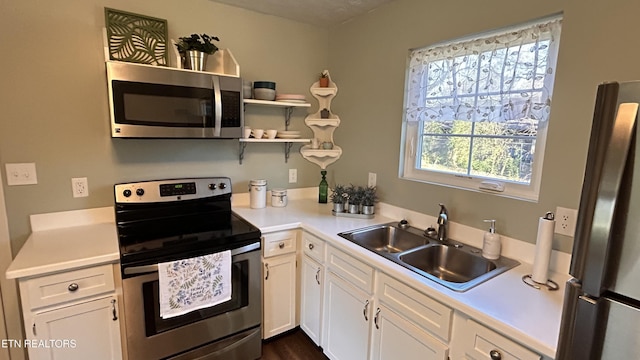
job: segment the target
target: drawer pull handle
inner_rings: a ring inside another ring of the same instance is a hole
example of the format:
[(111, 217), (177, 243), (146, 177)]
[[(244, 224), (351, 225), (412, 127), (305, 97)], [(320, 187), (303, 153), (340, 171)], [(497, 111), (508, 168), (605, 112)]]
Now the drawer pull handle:
[(316, 278), (317, 284), (320, 285), (319, 277), (321, 269), (318, 267), (315, 278)]
[(380, 312), (381, 312), (381, 309), (379, 308), (378, 307), (374, 318), (374, 322), (376, 329), (379, 329), (378, 321)]
[(280, 242), (278, 246), (280, 249), (283, 249), (285, 245), (284, 242)]
[(113, 320), (113, 321), (117, 321), (118, 319), (116, 309), (115, 303), (116, 305), (116, 301), (117, 300), (113, 299), (111, 301), (112, 306)]
[(265, 280), (268, 280), (269, 276), (269, 268), (268, 263), (265, 263), (266, 273)]
[(79, 289), (79, 285), (76, 283), (71, 283), (70, 285), (69, 283), (68, 289), (70, 292), (74, 292), (78, 290)]
[(310, 250), (313, 250), (314, 248), (314, 244), (310, 243), (308, 246)]
[(368, 321), (367, 313), (368, 311), (369, 300), (366, 300), (365, 303), (363, 311), (363, 313), (365, 321)]
[(32, 326), (32, 332), (34, 336), (37, 336), (36, 327), (36, 323), (34, 322)]
[(502, 358), (502, 357), (501, 353), (497, 350), (494, 349), (489, 352), (490, 358), (493, 360), (501, 360)]

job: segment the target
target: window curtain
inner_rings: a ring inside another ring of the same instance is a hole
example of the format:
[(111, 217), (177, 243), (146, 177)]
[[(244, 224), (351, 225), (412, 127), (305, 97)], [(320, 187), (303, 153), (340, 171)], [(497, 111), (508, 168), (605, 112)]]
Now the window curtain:
[(405, 121), (411, 122), (424, 121), (445, 121), (455, 120), (500, 122), (528, 120), (543, 121), (548, 120), (552, 98), (552, 92), (562, 20), (557, 18), (496, 35), (461, 42), (414, 50), (410, 53)]

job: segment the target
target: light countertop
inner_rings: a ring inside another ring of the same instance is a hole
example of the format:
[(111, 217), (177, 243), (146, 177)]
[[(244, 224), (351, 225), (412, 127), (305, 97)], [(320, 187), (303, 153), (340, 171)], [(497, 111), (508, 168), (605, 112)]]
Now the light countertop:
[[(373, 220), (331, 216), (331, 204), (318, 204), (315, 199), (289, 200), (288, 206), (281, 208), (268, 207), (261, 209), (250, 209), (248, 202), (234, 201), (232, 210), (259, 228), (263, 233), (300, 228), (322, 238), (329, 244), (426, 293), (435, 299), (463, 313), (550, 358), (555, 358), (563, 301), (564, 284), (569, 278), (568, 274), (551, 273), (550, 277), (562, 287), (559, 291), (537, 290), (523, 284), (521, 277), (532, 272), (532, 265), (517, 258), (522, 264), (465, 292), (455, 292), (340, 237), (337, 233), (382, 223), (395, 222), (400, 219), (386, 217), (376, 214)], [(7, 278), (24, 278), (89, 266), (119, 262), (117, 231), (112, 218), (113, 208), (99, 208), (32, 218), (34, 230), (6, 272)]]
[(44, 214), (32, 216), (32, 226), (34, 230), (6, 271), (6, 275), (8, 279), (33, 277), (72, 269), (109, 263), (116, 263), (120, 260), (117, 233), (113, 220), (113, 208), (100, 208), (94, 209), (60, 213)]
[(550, 277), (560, 285), (561, 289), (557, 291), (537, 290), (524, 284), (521, 277), (532, 272), (531, 264), (521, 262), (518, 266), (465, 292), (455, 292), (338, 236), (338, 233), (381, 223), (394, 222), (399, 220), (376, 215), (373, 219), (362, 219), (346, 217), (338, 217), (331, 215), (332, 204), (319, 204), (313, 199), (290, 200), (288, 206), (283, 208), (268, 207), (261, 209), (252, 209), (246, 204), (235, 202), (233, 209), (236, 213), (255, 225), (264, 233), (290, 229), (301, 228), (325, 240), (329, 244), (362, 260), (374, 267), (428, 294), (433, 298), (465, 314), (550, 358), (555, 358), (564, 294), (564, 283), (569, 279), (568, 275), (553, 273)]

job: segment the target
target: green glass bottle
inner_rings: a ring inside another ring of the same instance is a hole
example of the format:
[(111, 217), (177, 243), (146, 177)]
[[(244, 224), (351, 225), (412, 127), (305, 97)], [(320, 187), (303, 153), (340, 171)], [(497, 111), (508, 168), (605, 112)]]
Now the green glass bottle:
[(322, 179), (319, 185), (319, 203), (327, 203), (328, 197), (328, 184), (325, 177), (327, 172), (324, 170), (321, 171)]

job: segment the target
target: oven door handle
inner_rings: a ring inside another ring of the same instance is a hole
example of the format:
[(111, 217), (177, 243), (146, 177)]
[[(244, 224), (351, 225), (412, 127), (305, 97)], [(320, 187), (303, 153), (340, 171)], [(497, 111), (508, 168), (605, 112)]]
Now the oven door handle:
[[(153, 264), (149, 265), (124, 268), (123, 273), (126, 275), (130, 275), (147, 273), (156, 272), (158, 271), (158, 264)], [(231, 250), (231, 256), (233, 256), (242, 254), (259, 249), (260, 249), (261, 242), (256, 242), (251, 244), (238, 248)]]

